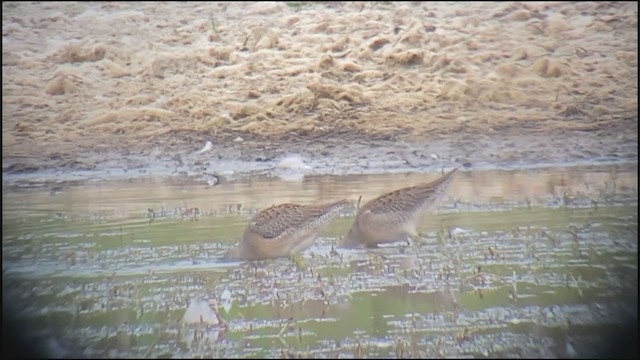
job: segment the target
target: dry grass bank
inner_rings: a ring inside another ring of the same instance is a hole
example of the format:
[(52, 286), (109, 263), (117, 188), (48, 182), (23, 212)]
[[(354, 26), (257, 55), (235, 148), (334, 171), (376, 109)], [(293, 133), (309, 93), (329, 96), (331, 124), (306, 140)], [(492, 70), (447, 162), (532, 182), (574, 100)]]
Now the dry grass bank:
[(490, 134), (509, 130), (517, 132), (594, 131), (610, 128), (637, 130), (637, 3), (598, 2), (570, 3), (459, 3), (383, 2), (361, 3), (334, 2), (198, 3), (3, 3), (3, 156), (42, 157), (88, 150), (135, 149), (185, 133), (203, 134), (221, 142), (235, 137), (273, 139), (286, 137), (345, 136), (399, 137), (418, 140), (451, 134)]

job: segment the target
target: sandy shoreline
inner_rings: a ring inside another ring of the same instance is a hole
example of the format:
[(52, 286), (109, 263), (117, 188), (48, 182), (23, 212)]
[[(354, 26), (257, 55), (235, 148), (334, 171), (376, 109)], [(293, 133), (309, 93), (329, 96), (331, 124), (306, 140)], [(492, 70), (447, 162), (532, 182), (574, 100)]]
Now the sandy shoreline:
[[(167, 150), (156, 145), (143, 152), (86, 152), (70, 161), (61, 156), (51, 161), (35, 159), (3, 159), (3, 186), (34, 186), (81, 183), (88, 181), (122, 180), (146, 177), (171, 178), (176, 181), (206, 183), (207, 174), (216, 174), (225, 179), (254, 174), (268, 174), (285, 178), (289, 175), (301, 180), (303, 175), (326, 175), (365, 174), (389, 172), (437, 172), (454, 167), (476, 170), (581, 166), (616, 164), (637, 164), (637, 133), (616, 131), (609, 135), (602, 132), (570, 132), (561, 134), (503, 135), (486, 136), (462, 134), (456, 138), (448, 137), (426, 142), (361, 138), (345, 142), (341, 139), (290, 142), (254, 141), (220, 143), (214, 140), (210, 151), (200, 153), (206, 138), (188, 136)], [(290, 155), (298, 155), (311, 169), (280, 169), (277, 164)]]

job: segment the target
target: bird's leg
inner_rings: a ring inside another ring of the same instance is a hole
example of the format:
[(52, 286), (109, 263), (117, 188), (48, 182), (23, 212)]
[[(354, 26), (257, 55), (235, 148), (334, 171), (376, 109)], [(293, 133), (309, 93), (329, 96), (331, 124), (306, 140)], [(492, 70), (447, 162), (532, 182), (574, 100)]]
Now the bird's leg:
[(405, 240), (409, 246), (413, 245), (411, 244), (417, 242), (421, 238), (421, 236), (417, 231), (416, 229), (413, 229), (407, 236)]

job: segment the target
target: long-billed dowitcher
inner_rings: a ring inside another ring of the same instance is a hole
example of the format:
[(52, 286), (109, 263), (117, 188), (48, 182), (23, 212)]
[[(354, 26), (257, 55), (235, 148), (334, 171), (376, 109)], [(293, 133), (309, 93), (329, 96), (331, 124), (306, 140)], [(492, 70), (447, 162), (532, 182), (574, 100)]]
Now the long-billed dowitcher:
[(227, 259), (242, 260), (255, 260), (290, 256), (300, 252), (312, 246), (319, 233), (338, 213), (343, 208), (349, 205), (349, 201), (342, 200), (331, 203), (315, 205), (279, 204), (263, 210), (256, 214), (246, 228), (238, 246), (232, 249), (227, 255)]
[(355, 247), (362, 245), (374, 247), (379, 244), (404, 240), (408, 241), (411, 237), (417, 236), (417, 226), (423, 216), (447, 191), (457, 169), (454, 169), (440, 178), (425, 184), (400, 189), (382, 195), (370, 201), (360, 208), (349, 232), (339, 243), (339, 247)]

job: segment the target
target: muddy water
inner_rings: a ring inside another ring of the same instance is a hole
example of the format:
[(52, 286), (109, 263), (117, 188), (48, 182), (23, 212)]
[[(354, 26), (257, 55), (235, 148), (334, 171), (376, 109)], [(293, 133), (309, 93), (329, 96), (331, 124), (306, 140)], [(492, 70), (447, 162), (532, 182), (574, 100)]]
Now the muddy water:
[[(437, 178), (437, 174), (397, 174), (350, 176), (307, 176), (304, 181), (288, 182), (276, 177), (255, 177), (232, 180), (208, 189), (203, 185), (144, 180), (51, 188), (3, 188), (3, 312), (9, 308), (17, 329), (51, 356), (60, 357), (336, 357), (576, 357), (606, 355), (620, 338), (637, 339), (638, 248), (637, 165), (499, 171), (461, 172), (439, 207), (420, 227), (421, 237), (410, 246), (400, 243), (373, 250), (331, 250), (353, 221), (354, 209), (345, 212), (319, 238), (316, 245), (297, 258), (245, 263), (220, 263), (221, 256), (238, 240), (245, 224), (257, 210), (279, 202), (314, 203), (346, 198), (366, 201), (383, 192)], [(191, 299), (202, 299), (218, 312), (224, 324), (186, 324), (181, 321)]]

